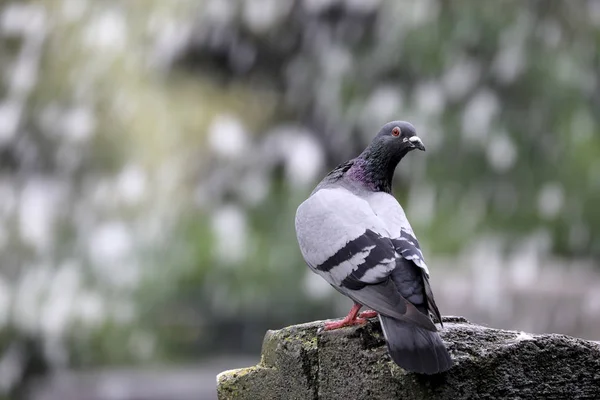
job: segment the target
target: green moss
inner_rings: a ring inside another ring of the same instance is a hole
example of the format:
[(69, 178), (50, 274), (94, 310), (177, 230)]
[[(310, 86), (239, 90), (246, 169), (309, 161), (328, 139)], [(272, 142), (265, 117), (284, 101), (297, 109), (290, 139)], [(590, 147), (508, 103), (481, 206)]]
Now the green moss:
[(317, 350), (317, 330), (319, 323), (308, 324), (291, 327), (287, 327), (279, 330), (274, 330), (268, 331), (263, 342), (262, 354), (261, 358), (260, 365), (264, 367), (276, 367), (276, 355), (281, 346), (292, 349), (297, 349), (303, 352), (312, 352)]
[(233, 370), (225, 371), (217, 375), (217, 390), (219, 399), (232, 397), (236, 397), (239, 392), (237, 376), (236, 374), (240, 371), (243, 371), (247, 369), (254, 368), (252, 367), (248, 368), (244, 368), (240, 370)]
[(309, 334), (313, 332), (287, 332), (282, 329), (281, 334), (283, 341), (287, 343), (300, 343), (303, 347), (307, 347), (307, 349), (316, 349), (317, 343), (317, 338), (316, 333)]
[(233, 373), (232, 377), (235, 378), (243, 377), (244, 376), (256, 371), (257, 370), (262, 368), (263, 367), (255, 366), (251, 366), (253, 367), (248, 367), (237, 370)]
[(217, 388), (218, 398), (222, 400), (225, 399), (252, 398), (254, 389), (248, 384), (257, 379), (265, 379), (260, 376), (265, 376), (274, 370), (263, 367), (259, 365), (255, 366), (225, 371), (217, 375)]

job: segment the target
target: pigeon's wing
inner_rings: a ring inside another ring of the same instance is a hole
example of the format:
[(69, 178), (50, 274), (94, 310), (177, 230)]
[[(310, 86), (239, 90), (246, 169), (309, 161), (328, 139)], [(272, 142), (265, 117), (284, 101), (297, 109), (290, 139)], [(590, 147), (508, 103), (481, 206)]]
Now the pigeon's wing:
[(384, 222), (389, 232), (396, 251), (403, 259), (411, 261), (422, 270), (422, 285), (427, 302), (427, 308), (436, 318), (440, 324), (442, 323), (441, 316), (433, 295), (429, 281), (429, 271), (418, 241), (402, 207), (394, 197), (386, 193), (375, 193), (367, 198), (368, 203), (373, 210)]
[(354, 300), (382, 314), (401, 320), (410, 321), (429, 330), (436, 330), (431, 321), (402, 296), (390, 276), (396, 266), (397, 252), (384, 223), (374, 213), (366, 201), (343, 188), (328, 188), (317, 191), (299, 207), (296, 216), (296, 230), (301, 251), (308, 265), (338, 290)]
[(415, 235), (402, 207), (394, 197), (389, 194), (381, 192), (377, 192), (367, 197), (367, 201), (375, 214), (382, 220), (386, 228), (389, 232), (395, 247), (403, 258), (412, 261), (419, 267), (429, 276), (429, 271)]
[(402, 229), (401, 232), (400, 237), (392, 239), (396, 250), (400, 255), (400, 257), (412, 262), (421, 270), (422, 282), (427, 308), (435, 317), (439, 323), (443, 326), (441, 315), (435, 301), (429, 280), (429, 272), (417, 239), (412, 232)]
[(342, 187), (320, 189), (299, 206), (296, 215), (296, 231), (300, 249), (306, 261), (313, 270), (321, 275), (332, 285), (341, 286), (344, 279), (352, 273), (363, 275), (364, 280), (374, 282), (385, 278), (393, 268), (396, 253), (384, 223), (376, 217), (366, 201)]
[(424, 314), (419, 311), (412, 303), (407, 300), (400, 294), (396, 285), (392, 279), (389, 277), (381, 282), (374, 284), (367, 284), (360, 289), (354, 289), (352, 290), (342, 286), (337, 289), (342, 293), (348, 296), (356, 302), (376, 311), (380, 314), (403, 321), (410, 322), (429, 331), (436, 331), (437, 329), (430, 319)]
[(423, 274), (423, 279), (427, 301), (429, 311), (433, 314), (442, 327), (443, 325), (441, 314), (436, 304), (427, 274)]
[(429, 271), (424, 259), (420, 246), (413, 232), (403, 228), (400, 231), (400, 235), (392, 239), (394, 245), (401, 257), (412, 262), (423, 270), (425, 276), (429, 276)]

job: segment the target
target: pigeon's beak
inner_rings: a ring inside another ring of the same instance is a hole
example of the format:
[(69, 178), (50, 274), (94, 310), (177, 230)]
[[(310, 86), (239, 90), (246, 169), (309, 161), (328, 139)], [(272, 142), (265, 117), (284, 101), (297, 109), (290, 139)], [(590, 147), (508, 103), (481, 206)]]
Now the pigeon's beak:
[(421, 139), (417, 136), (413, 136), (409, 138), (409, 141), (413, 148), (416, 148), (420, 150), (425, 151), (425, 147)]

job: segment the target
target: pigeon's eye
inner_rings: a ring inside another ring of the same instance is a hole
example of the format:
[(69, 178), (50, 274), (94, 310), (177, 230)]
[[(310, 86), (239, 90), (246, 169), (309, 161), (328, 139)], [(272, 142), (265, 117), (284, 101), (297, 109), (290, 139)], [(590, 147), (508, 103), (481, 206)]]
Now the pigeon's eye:
[(401, 133), (401, 132), (400, 128), (396, 126), (392, 130), (392, 135), (396, 137), (400, 135)]

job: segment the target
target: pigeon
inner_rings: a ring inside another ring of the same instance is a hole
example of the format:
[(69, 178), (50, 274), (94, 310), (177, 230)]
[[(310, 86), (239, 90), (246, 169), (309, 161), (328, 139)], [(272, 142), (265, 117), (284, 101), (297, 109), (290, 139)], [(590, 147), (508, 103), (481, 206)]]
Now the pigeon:
[[(415, 149), (426, 150), (412, 123), (404, 121), (393, 121), (384, 125), (366, 149), (357, 157), (339, 165), (325, 176), (308, 198), (298, 206), (295, 218), (295, 225), (298, 243), (303, 257), (311, 270), (325, 279), (333, 288), (354, 301), (354, 306), (342, 321), (325, 323), (324, 331), (366, 323), (368, 318), (378, 315), (391, 359), (406, 371), (430, 375), (446, 371), (454, 364), (428, 313), (431, 313), (441, 325), (442, 321), (429, 281), (429, 272), (418, 241), (402, 207), (392, 194), (392, 179), (397, 165), (406, 154)], [(372, 310), (358, 314), (363, 306)]]

